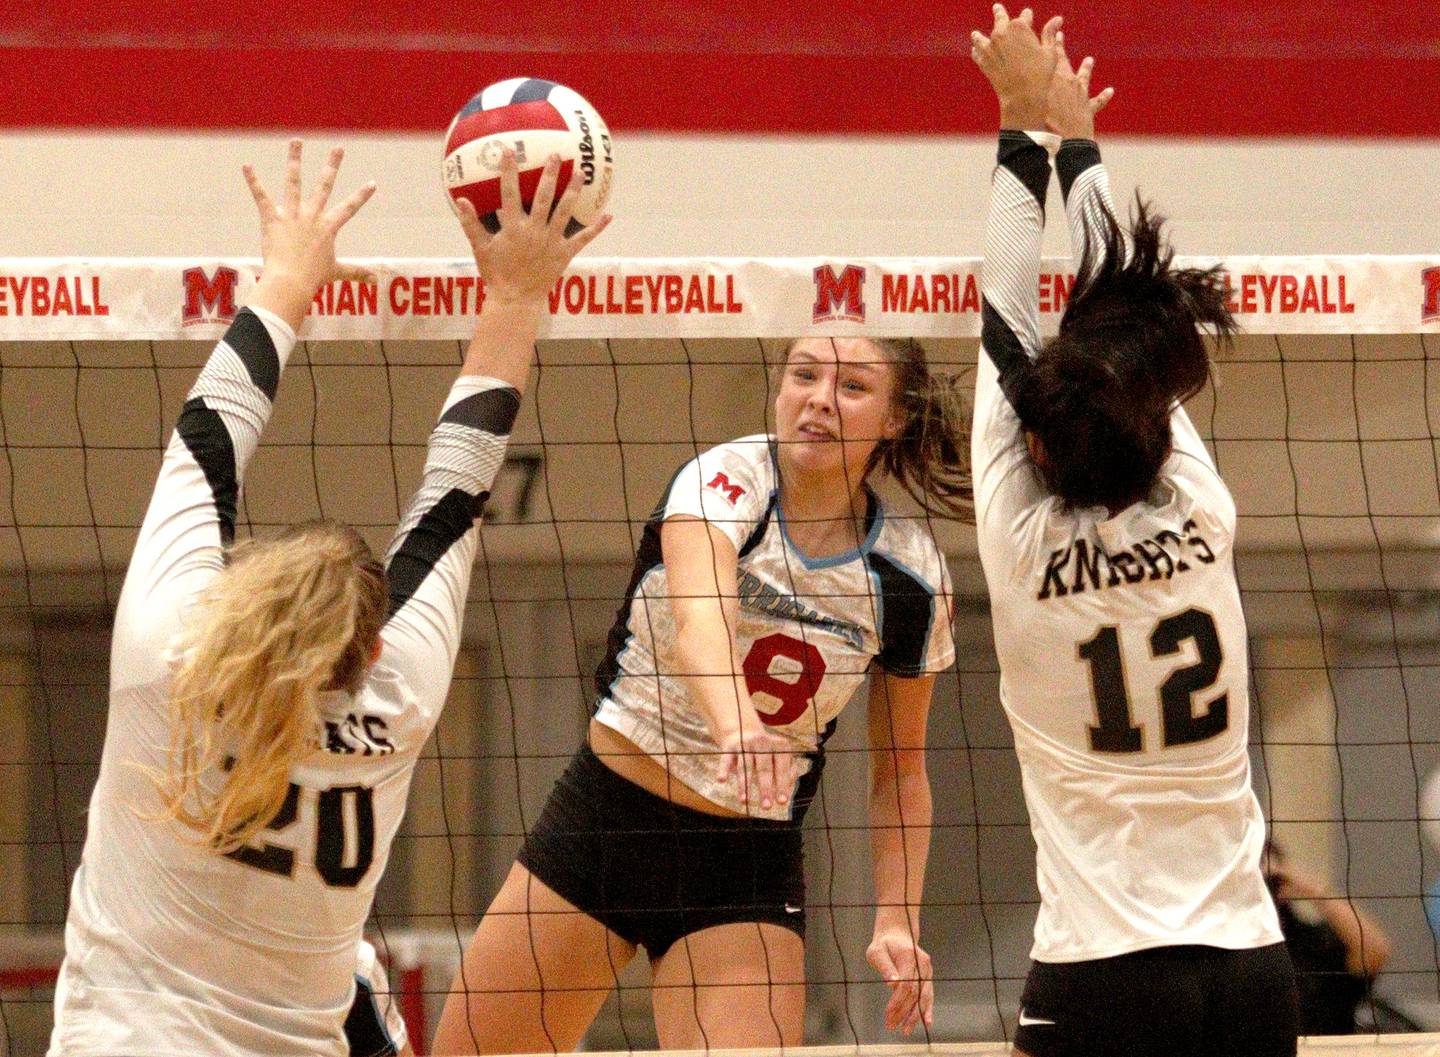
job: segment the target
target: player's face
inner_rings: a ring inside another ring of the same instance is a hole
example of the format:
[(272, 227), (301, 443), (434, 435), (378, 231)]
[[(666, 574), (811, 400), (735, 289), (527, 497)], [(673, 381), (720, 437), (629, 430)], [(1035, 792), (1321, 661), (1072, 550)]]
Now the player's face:
[(788, 355), (775, 405), (777, 435), (783, 456), (792, 469), (825, 473), (843, 473), (847, 480), (857, 485), (878, 442), (895, 436), (900, 427), (893, 400), (895, 367), (882, 348), (865, 339), (822, 339), (804, 339), (795, 343)]

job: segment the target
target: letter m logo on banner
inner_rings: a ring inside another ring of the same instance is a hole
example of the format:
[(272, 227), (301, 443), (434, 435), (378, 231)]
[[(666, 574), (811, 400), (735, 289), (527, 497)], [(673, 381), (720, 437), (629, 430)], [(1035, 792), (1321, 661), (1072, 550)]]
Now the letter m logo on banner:
[(201, 267), (194, 267), (185, 270), (182, 274), (184, 297), (182, 325), (211, 322), (228, 323), (232, 322), (236, 313), (235, 294), (239, 276), (236, 270), (226, 267), (217, 268), (212, 279)]
[(814, 323), (835, 320), (845, 320), (864, 323), (866, 312), (863, 297), (863, 288), (866, 276), (865, 268), (853, 264), (845, 266), (838, 276), (829, 264), (816, 267), (813, 273), (816, 290), (813, 318)]
[(1433, 322), (1440, 321), (1440, 267), (1432, 267), (1423, 270), (1421, 274), (1424, 297), (1422, 305), (1422, 322)]

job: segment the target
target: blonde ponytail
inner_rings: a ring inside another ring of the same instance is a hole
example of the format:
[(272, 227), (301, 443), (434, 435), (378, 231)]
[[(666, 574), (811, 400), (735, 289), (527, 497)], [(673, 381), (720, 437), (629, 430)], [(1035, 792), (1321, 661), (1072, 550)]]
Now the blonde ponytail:
[(280, 810), (287, 795), (291, 768), (314, 747), (320, 723), (318, 697), (326, 689), (359, 689), (384, 617), (387, 593), (384, 571), (356, 531), (333, 522), (317, 522), (294, 528), (274, 540), (242, 544), (230, 552), (230, 564), (198, 602), (191, 627), (180, 643), (181, 660), (172, 680), (172, 738), (168, 773), (157, 780), (166, 806), (163, 814), (197, 831), (200, 843), (225, 854), (250, 841)]

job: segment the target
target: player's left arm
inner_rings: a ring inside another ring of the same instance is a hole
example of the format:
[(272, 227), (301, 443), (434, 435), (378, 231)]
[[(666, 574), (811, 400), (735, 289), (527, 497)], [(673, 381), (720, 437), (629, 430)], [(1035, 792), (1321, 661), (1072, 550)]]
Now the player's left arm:
[(423, 700), (436, 709), (445, 699), (458, 653), (472, 566), (478, 547), (480, 518), (503, 459), (531, 369), (535, 344), (548, 293), (575, 255), (609, 225), (608, 215), (572, 234), (566, 234), (582, 185), (574, 179), (556, 200), (560, 161), (552, 155), (544, 168), (529, 211), (523, 206), (516, 156), (507, 149), (501, 158), (501, 231), (492, 235), (484, 229), (470, 202), (457, 203), (461, 225), (471, 246), (486, 293), (460, 370), (430, 437), (421, 483), (406, 509), (385, 556), (390, 585), (389, 611), (382, 632), (382, 662), (399, 669)]
[(1092, 97), (1090, 90), (1094, 66), (1094, 57), (1086, 56), (1077, 68), (1072, 68), (1066, 51), (1063, 31), (1056, 31), (1055, 38), (1057, 64), (1046, 102), (1046, 126), (1062, 139), (1054, 162), (1070, 229), (1072, 250), (1077, 255), (1089, 254), (1103, 258), (1106, 232), (1116, 217), (1108, 171), (1103, 164), (1095, 130), (1095, 117), (1114, 97), (1114, 88), (1107, 88)]
[(869, 813), (876, 909), (873, 936), (867, 951), (868, 962), (882, 975), (892, 992), (884, 1014), (887, 1028), (909, 1034), (922, 1020), (927, 1028), (933, 1023), (934, 990), (930, 955), (919, 944), (921, 906), (930, 839), (932, 805), (925, 750), (928, 716), (936, 678), (932, 673), (903, 678), (876, 666), (870, 676), (868, 718), (870, 774)]

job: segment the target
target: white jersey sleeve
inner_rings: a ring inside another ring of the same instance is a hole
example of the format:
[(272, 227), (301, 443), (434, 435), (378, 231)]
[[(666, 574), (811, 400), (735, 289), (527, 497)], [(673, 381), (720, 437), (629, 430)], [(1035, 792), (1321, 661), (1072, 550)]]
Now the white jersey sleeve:
[(478, 543), (478, 522), (502, 461), (521, 401), (516, 389), (491, 377), (466, 375), (454, 382), (430, 439), (422, 481), (400, 522), (386, 557), (390, 594), (388, 618), (382, 630), (382, 664), (399, 672), (426, 707), (438, 711), (447, 694), (459, 645), (470, 575)]
[(681, 468), (670, 486), (664, 504), (663, 519), (687, 515), (707, 521), (727, 536), (739, 552), (751, 535), (767, 516), (773, 496), (774, 486), (773, 462), (769, 454), (770, 437), (760, 435), (740, 439), (704, 452)]
[(212, 353), (185, 401), (167, 450), (130, 562), (117, 607), (111, 650), (111, 690), (150, 683), (165, 673), (165, 649), (181, 627), (185, 606), (224, 568), (224, 549), (233, 541), (239, 496), (245, 471), (268, 421), (282, 373), (297, 338), (285, 321), (262, 308), (242, 308)]
[(1046, 494), (1029, 457), (1018, 417), (1008, 394), (1039, 348), (1039, 279), (1046, 196), (1051, 170), (1048, 149), (1057, 139), (1045, 134), (1005, 131), (1000, 134), (999, 162), (993, 173), (982, 277), (982, 354), (977, 366), (976, 395), (972, 434), (972, 461), (976, 494), (977, 529), (1009, 538), (1019, 536), (1017, 520), (1024, 518)]

